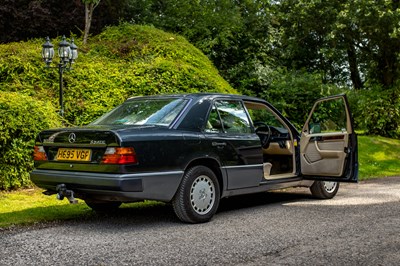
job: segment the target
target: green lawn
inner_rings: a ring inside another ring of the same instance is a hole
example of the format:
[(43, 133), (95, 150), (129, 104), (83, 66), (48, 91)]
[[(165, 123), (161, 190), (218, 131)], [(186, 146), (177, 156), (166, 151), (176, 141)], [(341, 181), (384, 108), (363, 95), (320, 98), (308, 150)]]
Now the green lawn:
[[(49, 221), (53, 221), (71, 219), (83, 219), (97, 215), (81, 201), (79, 204), (73, 205), (69, 204), (67, 200), (60, 201), (54, 196), (45, 196), (40, 193), (43, 191), (37, 188), (12, 192), (0, 192), (0, 228), (5, 228), (17, 225), (26, 225)], [(359, 136), (359, 163), (360, 167), (359, 176), (359, 180), (363, 180), (388, 176), (400, 175), (400, 140), (389, 139), (381, 137)], [(150, 205), (156, 205), (159, 203), (151, 202), (136, 203), (125, 205), (122, 207), (137, 208), (141, 208)]]
[(36, 188), (16, 191), (12, 192), (0, 192), (0, 228), (23, 224), (32, 224), (40, 222), (70, 219), (94, 214), (89, 209), (84, 203), (73, 205), (69, 204), (67, 200), (60, 201), (56, 200), (55, 196), (46, 196), (41, 193), (43, 190)]
[(359, 146), (359, 180), (364, 180), (372, 178), (400, 175), (400, 140), (398, 140), (380, 137), (364, 136), (359, 136), (358, 140)]
[[(50, 196), (46, 196), (42, 194), (43, 189), (36, 188), (22, 190), (11, 192), (0, 192), (0, 229), (10, 227), (17, 225), (26, 225), (37, 224), (42, 222), (77, 219), (84, 219), (96, 216), (96, 213), (89, 208), (81, 199), (78, 204), (69, 204), (68, 200), (57, 200), (55, 195)], [(163, 205), (163, 203), (152, 201), (146, 201), (144, 202), (140, 202), (127, 204), (123, 204), (121, 208), (134, 208), (138, 209), (150, 206)]]

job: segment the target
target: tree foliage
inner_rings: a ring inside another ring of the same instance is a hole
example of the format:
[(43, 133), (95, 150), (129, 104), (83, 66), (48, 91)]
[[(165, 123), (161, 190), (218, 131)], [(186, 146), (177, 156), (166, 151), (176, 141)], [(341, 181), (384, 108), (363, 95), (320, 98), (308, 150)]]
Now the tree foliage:
[(277, 6), (279, 13), (279, 19), (283, 30), (282, 41), (282, 56), (285, 60), (285, 66), (299, 68), (305, 68), (311, 71), (322, 71), (325, 75), (325, 81), (345, 84), (351, 81), (354, 89), (361, 89), (366, 84), (376, 83), (381, 85), (383, 89), (391, 88), (399, 82), (400, 68), (399, 64), (400, 26), (400, 12), (398, 0), (362, 0), (348, 1), (334, 0), (330, 1), (314, 0), (282, 0)]
[(314, 103), (318, 99), (329, 95), (333, 95), (343, 92), (332, 84), (325, 84), (321, 83), (321, 74), (312, 73), (308, 73), (305, 71), (298, 71), (288, 70), (284, 68), (279, 68), (270, 73), (269, 79), (268, 88), (262, 92), (260, 96), (265, 99), (274, 103), (275, 107), (294, 124), (297, 129), (301, 130)]
[(193, 1), (179, 0), (133, 0), (134, 11), (129, 13), (133, 16), (126, 19), (139, 23), (151, 24), (169, 31), (177, 32), (185, 36), (188, 40), (205, 53), (219, 70), (224, 78), (228, 80), (234, 87), (243, 90), (259, 92), (259, 88), (254, 81), (254, 73), (258, 71), (258, 65), (269, 66), (271, 59), (270, 52), (276, 34), (271, 22), (270, 2), (263, 0), (239, 0), (235, 1), (229, 0), (210, 1), (206, 0)]
[[(377, 102), (373, 97), (369, 101), (390, 110), (400, 95), (390, 93), (400, 86), (400, 49), (400, 17), (399, 0), (278, 0), (198, 0), (194, 1), (178, 0), (101, 0), (93, 17), (91, 33), (97, 33), (106, 25), (115, 25), (123, 21), (138, 24), (152, 25), (157, 28), (183, 35), (210, 58), (223, 77), (234, 87), (244, 94), (265, 95), (274, 90), (277, 75), (285, 71), (284, 75), (307, 80), (311, 76), (320, 78), (320, 86), (336, 86), (342, 90), (355, 95), (357, 90), (366, 97), (391, 94), (394, 100)], [(83, 26), (84, 5), (81, 0), (65, 2), (53, 0), (4, 0), (5, 4), (0, 6), (0, 34), (0, 42), (11, 40), (22, 40), (38, 36), (70, 35), (68, 31), (80, 36)], [(379, 132), (386, 135), (393, 131), (390, 126), (393, 122), (395, 128), (399, 128), (399, 120), (388, 118), (388, 123), (376, 123), (377, 131), (361, 121), (365, 117), (360, 117), (358, 125), (363, 125), (368, 132)], [(353, 109), (364, 104), (355, 100)], [(309, 95), (307, 91), (303, 91), (304, 95)], [(292, 87), (284, 90), (291, 91)], [(306, 88), (299, 86), (299, 90)]]
[[(351, 85), (353, 89), (348, 89), (349, 93), (362, 96), (357, 97), (353, 107), (356, 111), (358, 123), (368, 133), (386, 136), (399, 136), (398, 102), (400, 97), (397, 89), (400, 84), (400, 15), (399, 0), (360, 0), (348, 1), (334, 0), (330, 1), (314, 0), (280, 0), (275, 7), (278, 11), (277, 16), (282, 33), (280, 40), (280, 59), (283, 65), (291, 69), (305, 69), (309, 72), (318, 72), (323, 73), (323, 82), (335, 84), (347, 89)], [(358, 93), (352, 90), (362, 90)]]
[[(116, 25), (121, 20), (129, 21), (137, 24), (150, 24), (162, 29), (183, 35), (210, 58), (228, 81), (236, 87), (258, 92), (257, 83), (253, 83), (252, 75), (258, 72), (257, 68), (260, 64), (264, 67), (284, 66), (289, 69), (299, 70), (304, 68), (309, 72), (323, 72), (323, 82), (346, 86), (350, 84), (356, 89), (361, 89), (370, 84), (379, 84), (384, 89), (395, 86), (399, 79), (399, 52), (397, 48), (400, 42), (399, 29), (400, 17), (399, 0), (334, 0), (330, 1), (314, 0), (282, 0), (278, 1), (264, 0), (201, 0), (195, 1), (173, 0), (77, 0), (66, 2), (51, 0), (18, 0), (14, 1), (4, 0), (4, 4), (0, 6), (0, 29), (2, 41), (19, 40), (40, 36), (68, 34), (70, 30), (78, 35), (83, 27), (84, 5), (94, 7), (98, 4), (96, 15), (93, 20), (95, 34), (106, 25)], [(246, 73), (252, 73), (247, 81)]]
[(353, 112), (356, 118), (357, 128), (364, 129), (366, 133), (373, 135), (387, 136), (393, 138), (399, 138), (400, 134), (400, 129), (399, 125), (400, 117), (400, 87), (395, 87), (390, 89), (382, 90), (382, 88), (378, 86), (374, 86), (365, 90), (353, 91), (349, 93), (351, 103), (353, 107)]

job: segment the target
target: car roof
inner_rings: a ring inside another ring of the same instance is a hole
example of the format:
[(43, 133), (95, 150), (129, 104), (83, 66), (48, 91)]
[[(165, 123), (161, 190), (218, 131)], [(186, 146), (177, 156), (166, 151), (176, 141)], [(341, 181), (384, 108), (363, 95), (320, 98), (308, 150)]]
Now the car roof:
[(229, 99), (249, 100), (250, 101), (258, 101), (267, 102), (264, 100), (259, 98), (248, 96), (236, 94), (215, 93), (203, 92), (201, 93), (196, 93), (168, 94), (152, 95), (146, 96), (137, 96), (129, 98), (128, 100), (132, 100), (140, 98), (146, 98), (150, 99), (159, 98), (189, 98), (197, 100), (202, 99), (228, 98)]
[(126, 102), (128, 102), (137, 99), (152, 99), (173, 98), (188, 99), (192, 100), (190, 105), (193, 106), (202, 100), (212, 101), (215, 99), (228, 99), (235, 100), (250, 101), (256, 103), (262, 103), (268, 106), (268, 108), (272, 110), (281, 117), (282, 120), (286, 122), (293, 131), (294, 132), (298, 132), (297, 130), (288, 119), (281, 114), (272, 104), (267, 101), (263, 99), (250, 96), (236, 94), (216, 93), (204, 92), (194, 93), (168, 94), (164, 94), (144, 96), (137, 96), (129, 98)]

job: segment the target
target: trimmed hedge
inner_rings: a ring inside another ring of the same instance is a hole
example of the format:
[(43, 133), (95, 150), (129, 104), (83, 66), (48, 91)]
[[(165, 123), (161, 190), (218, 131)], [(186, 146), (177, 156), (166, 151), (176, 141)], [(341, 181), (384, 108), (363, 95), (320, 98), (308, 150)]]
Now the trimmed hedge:
[(0, 91), (0, 151), (0, 189), (7, 190), (30, 185), (29, 173), (32, 169), (33, 165), (32, 154), (34, 144), (34, 140), (39, 131), (44, 129), (61, 125), (60, 120), (53, 106), (50, 104), (16, 92), (4, 92)]
[[(237, 93), (219, 74), (217, 70), (206, 56), (182, 37), (174, 34), (167, 33), (149, 26), (141, 26), (124, 23), (119, 26), (109, 27), (100, 35), (92, 37), (89, 46), (80, 48), (80, 53), (73, 70), (64, 72), (65, 118), (71, 123), (77, 125), (87, 124), (130, 97), (138, 95), (150, 95), (166, 93), (203, 92), (220, 92)], [(39, 99), (51, 101), (54, 106), (58, 106), (58, 73), (56, 69), (47, 69), (40, 58), (41, 44), (45, 41), (36, 39), (25, 43), (13, 43), (0, 45), (0, 90), (22, 92)], [(61, 39), (51, 41), (56, 45)], [(80, 39), (76, 40), (77, 45), (81, 46)]]
[[(205, 55), (182, 37), (159, 30), (149, 26), (136, 26), (125, 23), (117, 27), (109, 27), (102, 33), (94, 38), (86, 54), (78, 59), (78, 66), (72, 71), (68, 83), (68, 93), (66, 93), (66, 118), (71, 122), (77, 124), (85, 124), (117, 105), (129, 97), (137, 95), (148, 95), (189, 92), (223, 92), (236, 93), (224, 79), (220, 77), (217, 70)], [(75, 100), (79, 98), (78, 105), (72, 104)]]
[[(104, 32), (91, 38), (87, 46), (83, 48), (79, 38), (75, 38), (80, 53), (73, 70), (64, 72), (64, 99), (66, 124), (79, 125), (87, 124), (130, 97), (138, 95), (152, 95), (164, 93), (210, 92), (237, 93), (219, 74), (208, 58), (182, 37), (159, 30), (149, 26), (141, 26), (124, 23), (118, 26), (107, 28)], [(0, 121), (2, 134), (0, 140), (1, 149), (0, 162), (0, 189), (11, 189), (29, 185), (29, 172), (32, 168), (32, 151), (34, 138), (40, 130), (60, 125), (60, 119), (56, 114), (59, 96), (58, 77), (58, 69), (48, 69), (42, 61), (40, 54), (44, 40), (36, 39), (26, 42), (12, 43), (0, 45)], [(60, 38), (51, 40), (56, 49)], [(54, 58), (56, 64), (58, 59)]]

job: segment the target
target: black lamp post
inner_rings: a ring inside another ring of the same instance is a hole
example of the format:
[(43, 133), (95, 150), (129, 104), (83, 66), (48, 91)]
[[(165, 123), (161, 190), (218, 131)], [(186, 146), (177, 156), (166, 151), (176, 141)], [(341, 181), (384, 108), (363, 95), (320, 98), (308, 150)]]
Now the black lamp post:
[[(58, 53), (60, 60), (56, 68), (58, 68), (59, 74), (59, 93), (60, 115), (64, 116), (63, 90), (63, 74), (64, 70), (71, 70), (73, 65), (78, 57), (78, 47), (74, 43), (74, 39), (72, 38), (70, 43), (67, 42), (65, 37), (63, 35), (62, 40), (59, 44)], [(49, 36), (47, 37), (45, 42), (42, 46), (42, 57), (47, 67), (51, 68), (52, 60), (54, 56), (54, 46), (50, 42)]]

